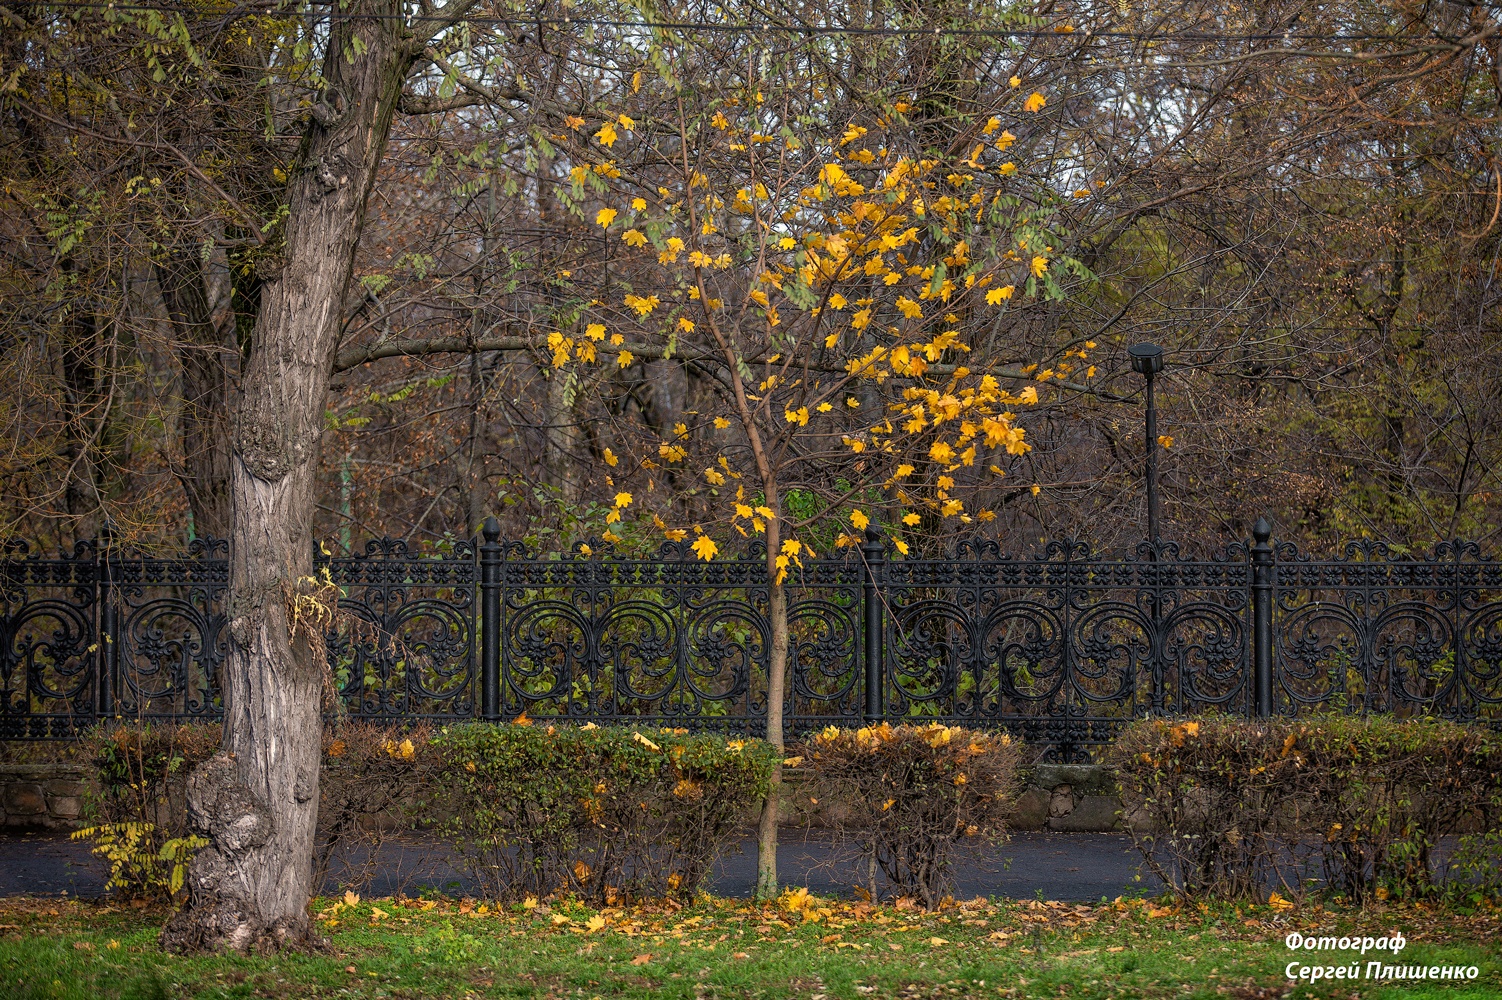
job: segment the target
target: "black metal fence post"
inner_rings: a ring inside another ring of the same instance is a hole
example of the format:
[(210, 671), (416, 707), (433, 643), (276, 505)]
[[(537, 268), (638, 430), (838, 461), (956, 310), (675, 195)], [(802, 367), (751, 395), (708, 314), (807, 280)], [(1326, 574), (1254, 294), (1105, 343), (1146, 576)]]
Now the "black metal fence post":
[(1260, 517), (1253, 528), (1254, 544), (1251, 549), (1252, 561), (1252, 612), (1253, 616), (1252, 643), (1254, 675), (1255, 710), (1258, 717), (1269, 717), (1273, 711), (1273, 632), (1272, 628), (1274, 552), (1270, 542), (1272, 528), (1265, 517)]
[(499, 543), (500, 525), (493, 516), (485, 519), (482, 528), (483, 541), (479, 548), (481, 603), (481, 715), (487, 721), (499, 721), (501, 712), (500, 635), (502, 547)]
[(863, 614), (865, 629), (864, 656), (865, 720), (868, 724), (880, 721), (884, 715), (884, 632), (882, 595), (880, 589), (886, 558), (885, 542), (881, 534), (868, 526), (861, 548), (863, 559)]

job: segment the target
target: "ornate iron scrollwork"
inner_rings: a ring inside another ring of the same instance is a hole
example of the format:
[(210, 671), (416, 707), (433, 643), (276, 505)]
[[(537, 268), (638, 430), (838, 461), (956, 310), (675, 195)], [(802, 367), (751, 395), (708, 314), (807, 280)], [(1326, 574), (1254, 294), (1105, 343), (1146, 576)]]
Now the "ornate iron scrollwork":
[[(1394, 552), (1376, 542), (1350, 542), (1337, 556), (1314, 558), (1285, 543), (1270, 547), (1264, 527), (1256, 549), (1238, 543), (1208, 558), (1184, 556), (1173, 543), (1144, 544), (1125, 556), (1105, 557), (1078, 540), (1051, 541), (1030, 555), (1008, 556), (994, 540), (963, 540), (949, 551), (904, 559), (882, 549), (880, 537), (804, 564), (789, 580), (789, 672), (782, 714), (791, 733), (874, 718), (942, 721), (1010, 730), (1061, 760), (1083, 759), (1135, 717), (1214, 711), (1248, 715), (1254, 707), (1253, 664), (1263, 662), (1274, 711), (1390, 712), (1502, 723), (1502, 566), (1466, 542), (1443, 543), (1427, 556)], [(771, 641), (764, 553), (749, 551), (702, 562), (685, 543), (667, 542), (651, 555), (621, 555), (605, 543), (580, 543), (567, 553), (536, 553), (492, 535), (482, 547), (465, 540), (418, 552), (399, 540), (372, 541), (357, 555), (316, 560), (341, 589), (339, 623), (326, 642), (344, 712), (366, 719), (473, 719), (487, 703), (491, 717), (610, 721), (765, 732)], [(17, 542), (0, 551), (0, 734), (13, 739), (61, 736), (102, 718), (213, 719), (221, 714), (229, 556), (225, 543), (202, 539), (178, 557), (161, 557), (89, 543), (45, 560)]]

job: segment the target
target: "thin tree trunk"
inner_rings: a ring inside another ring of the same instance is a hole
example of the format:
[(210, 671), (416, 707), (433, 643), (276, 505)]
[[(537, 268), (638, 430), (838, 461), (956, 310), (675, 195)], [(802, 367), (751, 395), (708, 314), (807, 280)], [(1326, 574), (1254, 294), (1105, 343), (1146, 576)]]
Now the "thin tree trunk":
[(578, 503), (582, 492), (579, 471), (580, 430), (576, 421), (574, 404), (577, 386), (571, 386), (563, 370), (555, 368), (546, 373), (548, 378), (545, 413), (545, 456), (550, 482), (557, 487), (564, 503), (571, 506)]
[(342, 311), (367, 202), (413, 50), (403, 43), (402, 7), (392, 0), (351, 4), (352, 11), (377, 17), (335, 21), (323, 67), (327, 97), (307, 127), (289, 195), (285, 251), (279, 268), (264, 284), (242, 383), (233, 446), (228, 658), (223, 750), (191, 775), (188, 790), (190, 817), (212, 842), (195, 856), (188, 875), (189, 901), (163, 931), (163, 945), (176, 950), (259, 950), (316, 943), (309, 919), (321, 750), (321, 698), (325, 668), (316, 627), (297, 627), (288, 600), (312, 574), (311, 528), (319, 447)]
[[(758, 875), (755, 897), (764, 900), (776, 897), (779, 889), (777, 867), (778, 828), (782, 786), (782, 762), (785, 746), (783, 709), (786, 689), (785, 681), (789, 646), (789, 634), (786, 593), (782, 584), (777, 582), (778, 570), (774, 560), (779, 551), (780, 523), (776, 517), (768, 520), (766, 532), (769, 591), (768, 617), (771, 634), (768, 671), (767, 739), (776, 749), (774, 769), (760, 818), (758, 832)], [(767, 503), (774, 510), (778, 510), (775, 482), (767, 488)]]
[[(778, 893), (777, 853), (779, 813), (782, 789), (782, 762), (785, 746), (783, 716), (783, 707), (789, 636), (787, 615), (786, 592), (781, 584), (772, 583), (769, 597), (769, 622), (771, 630), (771, 646), (769, 659), (767, 739), (776, 749), (776, 763), (760, 818), (758, 832), (758, 873), (756, 897), (763, 900), (774, 898)], [(774, 551), (771, 538), (769, 532), (769, 550)]]
[(180, 372), (179, 438), (182, 457), (175, 470), (187, 499), (196, 535), (228, 538), (230, 523), (230, 428), (227, 366), (231, 350), (227, 337), (214, 328), (202, 264), (195, 248), (177, 249), (154, 265), (164, 304), (173, 325)]

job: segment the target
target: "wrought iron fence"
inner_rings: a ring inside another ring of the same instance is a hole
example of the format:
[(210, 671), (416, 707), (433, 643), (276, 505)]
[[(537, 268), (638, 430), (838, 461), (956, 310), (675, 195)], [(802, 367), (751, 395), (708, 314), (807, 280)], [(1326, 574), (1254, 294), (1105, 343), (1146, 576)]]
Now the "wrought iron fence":
[[(1173, 544), (1143, 545), (1127, 557), (1103, 557), (1079, 541), (1054, 542), (1031, 556), (1007, 557), (994, 540), (963, 541), (943, 558), (894, 558), (875, 537), (837, 557), (812, 560), (790, 581), (791, 668), (784, 714), (792, 731), (879, 718), (924, 718), (1008, 729), (1062, 758), (1081, 758), (1137, 716), (1218, 711), (1244, 715), (1317, 711), (1430, 715), (1502, 725), (1502, 566), (1466, 542), (1443, 543), (1427, 556), (1395, 553), (1380, 544), (1352, 541), (1336, 558), (1309, 558), (1259, 524), (1254, 539), (1207, 558), (1183, 558)], [(704, 562), (676, 542), (645, 558), (615, 556), (606, 546), (542, 555), (500, 540), (493, 521), (480, 539), (420, 553), (396, 541), (371, 542), (359, 555), (322, 560), (342, 590), (341, 605), (358, 622), (327, 637), (343, 710), (360, 719), (568, 719), (765, 730), (770, 639), (764, 561), (753, 554)], [(226, 646), (227, 547), (221, 542), (196, 542), (179, 558), (159, 558), (88, 543), (49, 559), (12, 544), (0, 560), (0, 738), (59, 738), (106, 718), (217, 719)]]

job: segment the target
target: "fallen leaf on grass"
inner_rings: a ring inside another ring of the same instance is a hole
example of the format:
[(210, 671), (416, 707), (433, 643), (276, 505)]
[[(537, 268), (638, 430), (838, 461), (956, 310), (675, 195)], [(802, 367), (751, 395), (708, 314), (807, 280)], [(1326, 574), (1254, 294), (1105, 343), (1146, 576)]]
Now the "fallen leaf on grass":
[(551, 920), (554, 925), (559, 925), (566, 924), (571, 922), (571, 918), (563, 914), (553, 913), (551, 916)]
[(932, 946), (937, 947), (945, 945), (950, 942), (945, 939), (936, 936), (929, 938), (928, 943)]
[(360, 897), (357, 893), (347, 890), (344, 895), (344, 902), (346, 906), (353, 907), (359, 904)]
[(345, 968), (345, 972), (352, 974), (357, 972), (356, 968), (353, 964)]
[(746, 959), (750, 957), (748, 953), (744, 952), (736, 952), (732, 954), (732, 958), (737, 959)]
[(589, 918), (586, 924), (587, 929), (592, 932), (602, 930), (606, 924), (605, 917), (596, 915)]
[(1107, 952), (1112, 953), (1117, 953), (1125, 950), (1124, 946), (1114, 946), (1106, 948)]
[(631, 961), (630, 964), (634, 966), (641, 966), (646, 964), (651, 961), (652, 955), (649, 953), (635, 956)]

